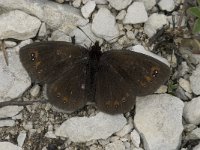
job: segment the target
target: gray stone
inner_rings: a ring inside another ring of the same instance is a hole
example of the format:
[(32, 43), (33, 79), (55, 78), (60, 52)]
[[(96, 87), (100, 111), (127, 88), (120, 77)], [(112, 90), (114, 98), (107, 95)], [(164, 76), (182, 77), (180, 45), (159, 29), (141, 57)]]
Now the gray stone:
[(196, 125), (200, 124), (200, 108), (199, 110), (200, 106), (200, 97), (195, 97), (197, 98), (193, 98), (190, 102), (186, 102), (184, 108), (183, 112), (183, 116), (186, 120), (189, 123), (191, 123)]
[(193, 149), (194, 150), (200, 150), (200, 144), (196, 145)]
[(23, 47), (23, 43), (13, 48), (10, 48), (6, 49), (8, 60), (9, 65), (7, 66), (4, 59), (3, 53), (4, 52), (0, 51), (0, 79), (4, 79), (2, 80), (0, 80), (0, 101), (4, 101), (12, 99), (18, 97), (31, 85), (31, 81), (30, 78), (22, 65), (19, 58), (19, 49), (22, 45)]
[(66, 33), (70, 33), (76, 26), (80, 26), (84, 25), (88, 23), (88, 20), (85, 20), (81, 15), (81, 11), (69, 5), (61, 5), (57, 3), (47, 0), (36, 0), (32, 1), (28, 0), (15, 0), (15, 2), (12, 1), (14, 0), (0, 0), (0, 7), (11, 10), (16, 9), (21, 10), (29, 14), (37, 17), (48, 25), (53, 29), (59, 29), (65, 32)]
[(131, 136), (131, 140), (134, 146), (138, 148), (139, 148), (140, 142), (140, 137), (139, 133), (135, 130), (133, 130), (130, 135)]
[(200, 79), (200, 65), (197, 66), (195, 71), (193, 71), (192, 75), (190, 77), (190, 81), (192, 90), (196, 95), (200, 95), (200, 85), (199, 87)]
[(117, 15), (116, 18), (118, 20), (123, 20), (126, 14), (126, 11), (125, 10), (121, 10)]
[(179, 146), (181, 141), (181, 135), (183, 130), (182, 119), (182, 113), (184, 104), (181, 100), (173, 96), (166, 94), (161, 94), (157, 95), (151, 95), (143, 97), (138, 97), (136, 103), (136, 113), (134, 119), (135, 126), (137, 130), (140, 134), (143, 140), (145, 150), (146, 149), (159, 150), (163, 150), (178, 149)]
[(200, 139), (200, 128), (197, 128), (195, 129), (186, 136), (185, 139), (188, 140)]
[(167, 60), (166, 59), (151, 52), (147, 50), (141, 45), (136, 45), (134, 46), (126, 48), (128, 49), (135, 52), (145, 54), (143, 55), (148, 55), (150, 57), (154, 57), (152, 58), (156, 59), (165, 64), (168, 66), (170, 66)]
[(80, 7), (81, 3), (81, 0), (74, 0), (72, 4), (73, 4), (73, 6), (77, 8)]
[(121, 10), (124, 9), (129, 5), (131, 5), (129, 4), (133, 1), (131, 0), (107, 0), (111, 6), (117, 10)]
[(51, 36), (51, 40), (54, 41), (61, 41), (72, 42), (71, 37), (65, 34), (65, 33), (58, 30), (57, 30), (53, 32), (52, 32)]
[(105, 146), (105, 150), (125, 150), (125, 146), (122, 141), (118, 140), (116, 141), (115, 141), (111, 143), (109, 143), (109, 144)]
[(153, 15), (152, 13), (151, 17), (150, 15), (147, 22), (145, 23), (144, 28), (144, 32), (150, 37), (151, 37), (156, 33), (158, 29), (162, 28), (163, 26), (164, 25), (168, 23), (167, 21), (167, 17), (165, 15), (161, 14), (154, 13)]
[(107, 4), (108, 3), (107, 0), (93, 0), (97, 3), (95, 4)]
[(45, 135), (45, 137), (50, 138), (56, 138), (56, 135), (52, 132), (54, 131), (48, 131)]
[(116, 133), (117, 136), (122, 137), (131, 132), (133, 128), (133, 125), (131, 121), (130, 123), (129, 123), (122, 128), (124, 129), (122, 129)]
[(0, 120), (0, 128), (3, 127), (11, 127), (15, 125), (15, 121), (13, 120)]
[(17, 146), (18, 145), (15, 145), (9, 142), (0, 142), (0, 148), (3, 150), (22, 150), (22, 148)]
[(143, 2), (146, 9), (147, 10), (149, 10), (153, 8), (156, 4), (156, 0), (140, 0), (138, 1)]
[(94, 10), (96, 6), (96, 5), (95, 1), (88, 1), (85, 5), (81, 7), (81, 10), (82, 14), (85, 18), (89, 18)]
[(45, 36), (47, 33), (46, 25), (47, 24), (43, 23), (42, 24), (39, 31), (38, 36), (41, 37)]
[(107, 138), (114, 133), (122, 129), (127, 122), (124, 116), (122, 115), (111, 115), (100, 112), (96, 116), (90, 117), (74, 117), (69, 119), (63, 123), (62, 124), (61, 126), (56, 129), (55, 134), (58, 136), (64, 137), (68, 137), (71, 141), (76, 142), (84, 142), (93, 140), (98, 139), (105, 139)]
[(41, 24), (41, 21), (35, 17), (29, 15), (19, 10), (14, 10), (16, 11), (11, 11), (7, 13), (0, 15), (0, 39), (15, 38), (13, 39), (23, 40), (35, 37), (38, 31)]
[(39, 95), (40, 91), (40, 87), (37, 83), (37, 85), (35, 85), (31, 88), (30, 92), (31, 96), (36, 97)]
[(186, 62), (184, 61), (183, 63), (182, 61), (179, 71), (180, 76), (184, 76), (185, 74), (189, 72), (189, 68)]
[(147, 21), (148, 20), (148, 16), (143, 3), (141, 2), (135, 2), (129, 6), (127, 10), (127, 13), (123, 21), (124, 24), (132, 24), (143, 23)]
[(22, 147), (26, 138), (26, 132), (24, 131), (20, 131), (19, 136), (18, 134), (17, 140), (18, 146)]
[(180, 87), (181, 87), (186, 91), (190, 93), (192, 92), (191, 88), (190, 83), (189, 81), (183, 78), (181, 78), (180, 77), (179, 82)]
[(96, 13), (98, 14), (95, 14), (92, 24), (92, 30), (94, 33), (96, 35), (101, 38), (105, 39), (106, 41), (111, 42), (109, 41), (119, 36), (119, 30), (116, 24), (116, 22), (115, 18), (108, 9), (104, 8), (100, 8), (98, 12)]
[(157, 89), (155, 93), (163, 94), (167, 92), (168, 87), (166, 85), (162, 85), (158, 88), (160, 89)]
[(17, 43), (13, 41), (10, 41), (6, 40), (5, 43), (5, 47), (7, 48), (11, 48), (17, 45)]
[(0, 108), (0, 118), (5, 118), (12, 117), (18, 114), (23, 108), (22, 106), (7, 106)]
[(160, 0), (158, 4), (161, 9), (164, 10), (169, 11), (169, 12), (173, 10), (175, 8), (175, 4), (174, 0)]

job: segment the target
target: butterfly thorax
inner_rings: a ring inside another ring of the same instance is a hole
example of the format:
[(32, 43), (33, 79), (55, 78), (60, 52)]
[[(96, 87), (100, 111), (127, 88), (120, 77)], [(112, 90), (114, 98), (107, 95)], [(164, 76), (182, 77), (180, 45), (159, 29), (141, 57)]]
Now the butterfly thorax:
[(98, 68), (98, 64), (101, 56), (102, 55), (101, 48), (99, 45), (99, 42), (95, 42), (95, 43), (91, 48), (90, 52), (89, 53), (89, 59), (88, 68), (89, 74), (88, 78), (87, 82), (88, 80), (89, 90), (89, 95), (88, 100), (89, 98), (92, 102), (94, 100), (95, 86), (95, 75), (98, 69), (96, 68)]

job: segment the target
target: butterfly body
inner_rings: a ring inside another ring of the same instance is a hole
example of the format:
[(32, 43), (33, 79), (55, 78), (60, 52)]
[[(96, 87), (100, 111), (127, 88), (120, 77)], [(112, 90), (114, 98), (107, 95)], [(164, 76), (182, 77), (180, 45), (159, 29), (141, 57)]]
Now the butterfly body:
[(169, 78), (170, 70), (166, 64), (162, 63), (155, 59), (145, 55), (128, 50), (112, 50), (102, 53), (101, 49), (97, 43), (88, 50), (80, 46), (65, 42), (52, 42), (40, 42), (27, 45), (20, 50), (20, 58), (23, 65), (29, 74), (33, 82), (46, 83), (47, 85), (47, 95), (50, 103), (61, 109), (69, 111), (74, 111), (84, 106), (89, 101), (94, 101), (100, 110), (112, 114), (123, 113), (129, 111), (135, 103), (135, 97), (150, 94), (153, 92)]

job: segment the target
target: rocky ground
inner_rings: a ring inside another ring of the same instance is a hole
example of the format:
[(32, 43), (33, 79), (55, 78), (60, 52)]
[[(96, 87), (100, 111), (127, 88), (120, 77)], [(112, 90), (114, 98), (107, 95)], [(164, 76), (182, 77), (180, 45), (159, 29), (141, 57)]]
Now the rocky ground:
[[(79, 150), (179, 150), (200, 150), (200, 96), (200, 65), (198, 65), (200, 58), (200, 54), (194, 54), (183, 46), (186, 42), (178, 42), (183, 38), (190, 38), (189, 30), (187, 26), (187, 16), (183, 16), (183, 6), (181, 0), (160, 0), (159, 2), (155, 0), (86, 0), (58, 0), (54, 1), (42, 0), (0, 0), (0, 35), (2, 51), (0, 51), (0, 103), (14, 99), (21, 101), (28, 102), (38, 100), (42, 101), (46, 98), (44, 85), (32, 84), (30, 78), (20, 62), (19, 55), (20, 48), (35, 41), (64, 41), (71, 42), (71, 37), (75, 36), (77, 44), (87, 47), (91, 46), (93, 41), (99, 41), (102, 46), (103, 51), (111, 49), (121, 49), (128, 46), (137, 45), (141, 45), (146, 49), (153, 51), (162, 56), (168, 59), (172, 69), (171, 77), (167, 83), (159, 88), (154, 94), (143, 97), (138, 97), (135, 108), (126, 114), (114, 115), (110, 115), (100, 112), (95, 105), (88, 105), (76, 112), (70, 113), (64, 113), (56, 110), (48, 103), (37, 103), (27, 106), (21, 106), (13, 105), (0, 108), (0, 150)], [(184, 32), (180, 35), (175, 32), (181, 17), (183, 17), (181, 26)], [(169, 25), (168, 29), (156, 38), (155, 35), (162, 29), (164, 25)], [(156, 42), (162, 46), (155, 49)], [(188, 46), (190, 50), (194, 49), (194, 45)], [(165, 38), (168, 34), (172, 41)], [(77, 25), (82, 29), (76, 28)], [(148, 42), (153, 41), (151, 45)]]

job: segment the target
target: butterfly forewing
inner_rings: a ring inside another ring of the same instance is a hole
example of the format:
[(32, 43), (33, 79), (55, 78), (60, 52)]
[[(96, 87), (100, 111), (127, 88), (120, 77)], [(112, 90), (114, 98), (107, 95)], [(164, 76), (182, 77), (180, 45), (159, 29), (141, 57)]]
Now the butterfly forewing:
[(86, 58), (87, 59), (88, 52), (85, 48), (78, 46), (74, 45), (70, 43), (58, 41), (54, 42), (55, 41), (52, 41), (48, 42), (39, 42), (33, 43), (21, 48), (20, 53), (20, 58), (23, 65), (29, 74), (33, 82), (41, 82), (45, 83), (53, 80), (59, 76), (64, 71), (69, 67), (70, 67), (76, 63), (76, 62)]
[(135, 95), (133, 89), (127, 80), (122, 76), (119, 73), (111, 64), (106, 61), (100, 61), (97, 74), (96, 75), (96, 94), (95, 98), (98, 109), (107, 113), (114, 114), (127, 112), (128, 111), (134, 106), (135, 102)]
[(139, 53), (127, 50), (120, 50), (122, 51), (116, 50), (112, 50), (103, 54), (100, 61), (107, 61), (107, 63), (111, 65), (130, 85), (134, 91), (135, 95), (138, 96), (142, 96), (146, 95), (151, 94), (156, 90), (169, 78), (170, 72), (170, 68), (165, 64), (156, 59), (144, 54)]

